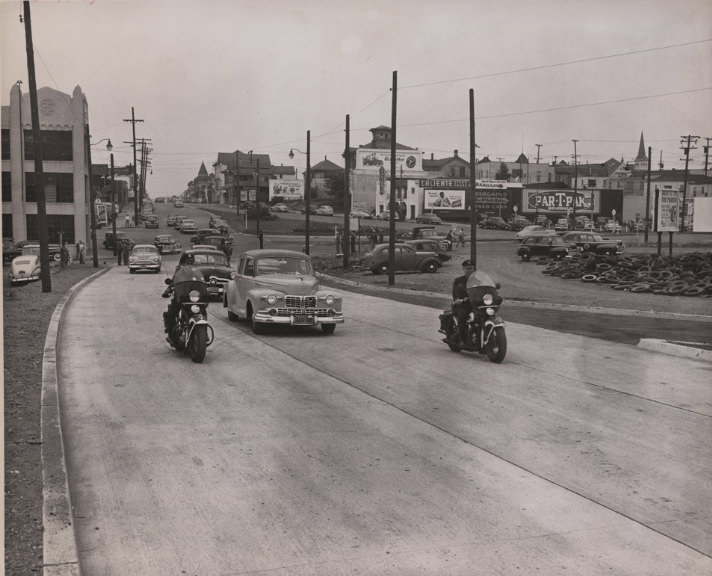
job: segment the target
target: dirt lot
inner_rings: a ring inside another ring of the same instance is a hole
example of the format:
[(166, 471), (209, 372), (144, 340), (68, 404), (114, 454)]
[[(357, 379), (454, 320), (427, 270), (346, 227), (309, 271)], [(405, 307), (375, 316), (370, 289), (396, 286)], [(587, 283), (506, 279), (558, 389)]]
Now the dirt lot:
[(11, 288), (7, 276), (7, 268), (3, 269), (4, 371), (5, 528), (5, 573), (12, 576), (41, 575), (43, 558), (42, 547), (42, 488), (40, 408), (43, 351), (47, 329), (55, 307), (73, 285), (96, 271), (90, 263), (83, 265), (76, 264), (64, 270), (53, 268), (51, 276), (52, 292), (42, 293), (41, 281)]

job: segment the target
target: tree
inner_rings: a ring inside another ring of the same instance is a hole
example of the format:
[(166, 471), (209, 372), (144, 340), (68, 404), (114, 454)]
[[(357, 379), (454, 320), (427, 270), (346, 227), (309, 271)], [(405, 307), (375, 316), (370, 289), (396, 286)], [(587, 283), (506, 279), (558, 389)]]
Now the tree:
[(344, 180), (343, 175), (327, 175), (325, 178), (325, 191), (332, 200), (333, 207), (337, 209), (343, 209), (344, 201)]
[(507, 166), (503, 161), (500, 165), (499, 171), (496, 174), (495, 179), (500, 180), (504, 180), (508, 181), (510, 177), (510, 175), (509, 170)]

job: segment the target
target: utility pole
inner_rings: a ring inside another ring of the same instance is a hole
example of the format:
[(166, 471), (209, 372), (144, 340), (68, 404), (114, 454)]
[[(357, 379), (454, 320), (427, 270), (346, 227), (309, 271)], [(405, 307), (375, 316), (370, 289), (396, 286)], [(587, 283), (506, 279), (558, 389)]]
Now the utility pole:
[(539, 164), (540, 158), (540, 148), (544, 145), (540, 144), (535, 144), (535, 145), (537, 148), (537, 164)]
[(660, 172), (661, 171), (662, 171), (664, 167), (664, 164), (662, 158), (662, 149), (660, 152), (660, 159), (658, 164)]
[(260, 227), (260, 183), (259, 179), (260, 175), (260, 159), (257, 157), (255, 178), (256, 180), (256, 206), (257, 210), (256, 219), (256, 230), (260, 248), (261, 250), (263, 247), (263, 236)]
[(685, 156), (685, 166), (683, 190), (682, 208), (681, 213), (682, 217), (681, 228), (682, 232), (686, 231), (686, 214), (687, 210), (686, 205), (687, 183), (688, 179), (688, 171), (690, 152), (691, 149), (697, 149), (692, 145), (697, 143), (699, 136), (687, 135), (689, 136), (682, 136), (683, 144), (685, 139), (687, 140), (686, 145), (681, 146)]
[(345, 163), (344, 184), (344, 193), (343, 197), (344, 207), (344, 221), (342, 241), (343, 263), (344, 270), (349, 266), (350, 242), (351, 238), (350, 223), (350, 216), (351, 204), (349, 176), (350, 166), (350, 115), (347, 114), (345, 118), (345, 144), (344, 159)]
[(390, 185), (389, 211), (389, 250), (388, 285), (391, 286), (395, 284), (395, 242), (396, 230), (395, 219), (396, 179), (396, 140), (397, 96), (397, 71), (394, 71), (392, 77), (392, 109), (391, 132)]
[(124, 119), (123, 121), (132, 123), (132, 142), (131, 142), (133, 149), (133, 178), (132, 183), (134, 190), (134, 202), (135, 222), (138, 226), (139, 218), (139, 202), (138, 193), (139, 195), (136, 168), (137, 161), (136, 156), (136, 146), (135, 123), (144, 121), (141, 119), (139, 120), (135, 119), (134, 107), (131, 108), (132, 114), (131, 119)]
[(90, 212), (90, 221), (91, 233), (90, 231), (92, 249), (93, 267), (97, 269), (99, 265), (98, 258), (97, 236), (96, 229), (95, 192), (92, 180), (92, 165), (90, 143), (90, 136), (89, 125), (88, 122), (85, 126), (85, 137), (87, 157), (88, 167), (88, 176)]
[(703, 149), (705, 156), (705, 164), (704, 173), (707, 177), (708, 169), (709, 150), (710, 146), (709, 143), (711, 138), (707, 137), (705, 139), (707, 143), (703, 148)]
[[(49, 250), (45, 193), (44, 186), (43, 161), (41, 143), (38, 100), (35, 75), (34, 54), (31, 26), (30, 1), (24, 0), (23, 6), (25, 29), (31, 114), (34, 154), (34, 165), (37, 208), (37, 220), (40, 249), (40, 256), (42, 292), (46, 293), (51, 292), (51, 279), (49, 267)], [(24, 140), (24, 131), (20, 125), (20, 138)], [(20, 107), (23, 101), (20, 96)]]
[(470, 228), (471, 232), (470, 245), (470, 255), (475, 271), (477, 268), (476, 238), (477, 224), (477, 218), (476, 201), (477, 197), (476, 180), (476, 150), (475, 127), (475, 118), (474, 89), (469, 89), (470, 143), (470, 163), (471, 167), (470, 174)]
[(574, 153), (573, 157), (574, 159), (574, 187), (573, 210), (574, 220), (575, 222), (576, 214), (577, 190), (578, 178), (578, 173), (577, 150), (577, 144), (578, 140), (573, 139), (574, 147)]
[(240, 202), (241, 200), (240, 195), (240, 180), (239, 157), (239, 150), (236, 149), (235, 154), (235, 168), (236, 190), (236, 203), (237, 207), (236, 212), (239, 223), (240, 209)]
[(644, 218), (645, 226), (644, 241), (647, 245), (648, 239), (649, 226), (650, 220), (649, 216), (650, 210), (650, 197), (651, 175), (651, 157), (652, 151), (651, 147), (648, 147), (648, 157), (647, 180), (646, 205)]

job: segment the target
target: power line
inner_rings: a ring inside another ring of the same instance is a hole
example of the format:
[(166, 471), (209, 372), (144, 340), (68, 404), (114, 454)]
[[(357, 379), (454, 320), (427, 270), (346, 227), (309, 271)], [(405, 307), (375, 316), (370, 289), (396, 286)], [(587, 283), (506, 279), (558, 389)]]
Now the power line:
[(557, 63), (523, 68), (500, 72), (495, 72), (474, 76), (409, 85), (400, 88), (401, 90), (405, 89), (430, 86), (485, 78), (503, 76), (525, 72), (549, 69), (566, 66), (615, 58), (681, 47), (689, 46), (712, 41), (712, 39), (704, 39), (702, 40), (651, 48), (602, 56), (600, 56)]

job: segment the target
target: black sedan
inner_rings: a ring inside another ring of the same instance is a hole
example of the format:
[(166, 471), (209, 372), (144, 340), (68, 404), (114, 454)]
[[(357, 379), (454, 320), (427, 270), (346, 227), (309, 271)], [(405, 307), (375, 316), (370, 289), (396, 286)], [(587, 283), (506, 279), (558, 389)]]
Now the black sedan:
[(518, 248), (516, 253), (524, 261), (529, 261), (534, 256), (542, 256), (560, 260), (573, 255), (577, 252), (577, 248), (575, 244), (567, 242), (560, 237), (555, 235), (534, 235), (524, 239)]
[(572, 231), (562, 235), (563, 240), (576, 244), (579, 249), (583, 252), (592, 252), (597, 254), (612, 255), (623, 252), (624, 246), (622, 240), (612, 240), (603, 237), (598, 233), (578, 231)]
[(179, 266), (188, 265), (198, 270), (202, 273), (208, 288), (209, 295), (213, 298), (222, 300), (226, 284), (236, 274), (229, 264), (228, 258), (224, 253), (217, 250), (209, 249), (191, 249), (184, 252), (180, 255)]

